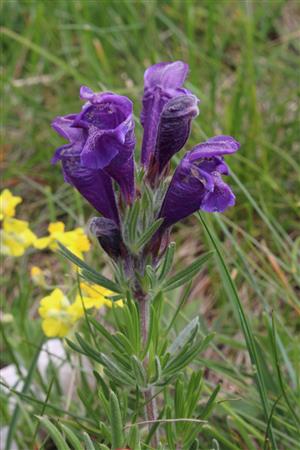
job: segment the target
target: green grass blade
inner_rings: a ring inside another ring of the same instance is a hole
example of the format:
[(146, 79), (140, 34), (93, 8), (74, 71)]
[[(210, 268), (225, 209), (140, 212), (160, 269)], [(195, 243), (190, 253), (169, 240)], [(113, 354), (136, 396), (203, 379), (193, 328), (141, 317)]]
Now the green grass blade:
[[(22, 394), (26, 394), (30, 387), (34, 374), (34, 373), (43, 343), (43, 340), (42, 340), (34, 355), (25, 380), (24, 385), (21, 392)], [(9, 428), (5, 446), (5, 450), (10, 450), (16, 429), (20, 414), (20, 408), (19, 404), (16, 404), (11, 420)]]
[[(223, 281), (226, 292), (235, 312), (239, 318), (241, 326), (245, 339), (251, 360), (256, 372), (255, 376), (260, 397), (265, 417), (266, 424), (268, 422), (270, 409), (268, 402), (265, 384), (258, 355), (254, 336), (249, 323), (244, 312), (242, 304), (240, 300), (234, 283), (231, 277), (223, 256), (221, 250), (221, 245), (219, 240), (212, 230), (212, 227), (208, 227), (207, 223), (203, 215), (199, 213), (198, 216), (200, 222), (204, 228), (209, 239), (210, 243), (215, 250), (221, 277)], [(269, 428), (270, 438), (273, 448), (277, 450), (277, 446), (273, 430), (271, 423)]]

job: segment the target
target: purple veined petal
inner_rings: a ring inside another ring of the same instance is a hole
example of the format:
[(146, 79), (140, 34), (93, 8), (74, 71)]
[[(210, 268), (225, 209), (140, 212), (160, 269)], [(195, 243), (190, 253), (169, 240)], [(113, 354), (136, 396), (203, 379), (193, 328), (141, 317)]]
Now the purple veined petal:
[(91, 101), (95, 94), (94, 93), (89, 87), (85, 86), (81, 86), (80, 89), (80, 98), (84, 100)]
[(145, 71), (144, 78), (144, 82), (145, 88), (152, 88), (158, 86), (166, 88), (171, 88), (175, 89), (180, 88), (184, 82), (189, 70), (189, 66), (185, 63), (181, 61), (177, 61), (173, 62), (162, 62), (151, 66)]
[(88, 136), (83, 147), (81, 154), (81, 161), (82, 165), (92, 169), (102, 169), (108, 166), (116, 155), (120, 152), (120, 146), (117, 140), (112, 136), (108, 134), (105, 134), (95, 126), (90, 126), (89, 129)]
[(205, 197), (214, 187), (213, 179), (210, 174), (189, 163), (186, 157), (184, 158), (176, 170), (171, 181), (160, 211), (159, 216), (165, 219), (163, 224), (163, 228), (166, 228), (199, 210)]
[(143, 100), (143, 107), (141, 115), (141, 122), (144, 129), (142, 145), (141, 159), (141, 163), (146, 166), (150, 163), (151, 157), (155, 150), (160, 116), (162, 110), (164, 106), (168, 101), (170, 97), (163, 95), (157, 90), (151, 95), (144, 95)]
[(135, 185), (134, 164), (134, 160), (133, 156), (122, 163), (118, 158), (113, 159), (109, 166), (105, 170), (118, 184), (125, 200), (127, 204), (131, 204), (135, 197)]
[(195, 161), (200, 158), (204, 158), (216, 156), (221, 156), (226, 154), (230, 154), (235, 152), (239, 149), (240, 145), (235, 139), (229, 136), (225, 136), (221, 135), (222, 136), (217, 136), (209, 139), (203, 143), (196, 145), (190, 152), (190, 162)]
[(78, 138), (79, 132), (80, 131), (75, 128), (72, 127), (73, 123), (77, 116), (76, 114), (68, 114), (70, 115), (63, 116), (59, 116), (54, 119), (51, 125), (54, 130), (60, 135), (64, 138), (69, 141), (77, 140)]
[(213, 172), (218, 172), (221, 174), (225, 175), (229, 175), (229, 168), (227, 164), (224, 161), (223, 157), (219, 156), (215, 156), (217, 157), (202, 158), (195, 161), (193, 163), (203, 170), (211, 174)]
[(127, 97), (108, 92), (95, 94), (91, 96), (88, 93), (89, 100), (83, 109), (80, 114), (78, 114), (74, 123), (75, 126), (86, 126), (93, 125), (104, 131), (105, 130), (113, 130), (125, 121), (132, 115), (133, 109), (133, 104)]
[(63, 155), (68, 156), (80, 155), (84, 145), (87, 135), (86, 130), (75, 128), (73, 128), (73, 122), (76, 117), (75, 113), (71, 115), (64, 116), (62, 117), (58, 117), (52, 122), (52, 126), (55, 131), (64, 138), (70, 142), (62, 146), (57, 149), (51, 161), (53, 163), (55, 163), (62, 158)]
[(188, 72), (188, 65), (180, 61), (169, 63), (159, 63), (150, 67), (145, 71), (144, 78), (144, 86), (143, 107), (141, 115), (141, 121), (144, 131), (142, 146), (141, 161), (144, 166), (148, 166), (149, 163), (155, 150), (160, 116), (164, 107), (169, 100), (174, 97), (181, 94), (185, 94), (182, 87)]
[(80, 161), (80, 157), (76, 156), (71, 157), (62, 157), (62, 165), (66, 181), (73, 185), (88, 202), (99, 212), (105, 217), (111, 219), (117, 224), (119, 223), (119, 216), (111, 179), (106, 173), (101, 170), (95, 170), (82, 167)]
[(157, 141), (156, 147), (154, 155), (154, 159), (158, 166), (158, 171), (160, 174), (174, 154), (181, 150), (189, 137), (192, 119), (200, 113), (197, 105), (199, 101), (194, 95), (179, 95), (168, 101), (163, 110), (160, 118)]
[(73, 148), (72, 144), (66, 144), (62, 146), (57, 148), (55, 152), (53, 158), (52, 156), (51, 162), (52, 164), (56, 164), (58, 161), (62, 159), (62, 155), (66, 153)]
[[(95, 171), (102, 169), (116, 180), (127, 203), (133, 201), (135, 193), (134, 172), (134, 150), (135, 144), (133, 110), (132, 102), (126, 97), (109, 92), (95, 93), (87, 87), (83, 86), (80, 93), (82, 98), (87, 101), (80, 113), (57, 118), (53, 123), (53, 128), (70, 143), (58, 148), (52, 161), (65, 160), (75, 156), (79, 157), (80, 165)], [(69, 182), (69, 175), (65, 172), (65, 178)]]
[(201, 206), (201, 210), (208, 212), (224, 212), (228, 208), (234, 206), (235, 202), (235, 196), (232, 191), (230, 187), (225, 183), (223, 181), (221, 177), (218, 173), (214, 173), (214, 190), (208, 193), (206, 197), (205, 197)]
[[(114, 136), (109, 134), (101, 135), (101, 131), (98, 138), (91, 140), (91, 131), (81, 154), (81, 161), (82, 165), (88, 167), (96, 169), (102, 169), (110, 175), (119, 185), (122, 193), (125, 199), (126, 203), (130, 203), (134, 200), (135, 192), (134, 167), (134, 156), (135, 138), (133, 128), (126, 136), (123, 145)], [(97, 128), (94, 133), (100, 133)]]

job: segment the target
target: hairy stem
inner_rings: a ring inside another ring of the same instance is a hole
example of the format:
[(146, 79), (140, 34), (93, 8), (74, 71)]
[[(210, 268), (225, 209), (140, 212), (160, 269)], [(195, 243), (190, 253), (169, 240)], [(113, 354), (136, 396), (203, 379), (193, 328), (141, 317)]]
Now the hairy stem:
[[(150, 314), (149, 305), (149, 299), (145, 296), (139, 299), (140, 318), (141, 322), (141, 333), (142, 337), (143, 347), (145, 347), (147, 343), (149, 331), (149, 312)], [(153, 398), (153, 391), (151, 386), (144, 391), (145, 407), (146, 419), (153, 422), (157, 419), (156, 402), (155, 398)], [(151, 441), (151, 445), (156, 449), (158, 447), (159, 441), (158, 431), (156, 431), (153, 436)], [(148, 353), (144, 360), (144, 366), (147, 370), (149, 360)], [(149, 424), (149, 432), (151, 429), (151, 424)]]

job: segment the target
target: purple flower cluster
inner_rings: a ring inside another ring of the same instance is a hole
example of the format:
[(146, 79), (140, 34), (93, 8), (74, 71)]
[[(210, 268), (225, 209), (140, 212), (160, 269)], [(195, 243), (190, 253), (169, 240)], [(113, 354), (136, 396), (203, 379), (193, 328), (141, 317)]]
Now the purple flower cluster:
[[(99, 234), (104, 233), (104, 240), (107, 244), (109, 230), (121, 240), (118, 231), (120, 223), (120, 214), (115, 194), (119, 192), (120, 201), (130, 205), (136, 200), (134, 152), (135, 144), (133, 109), (132, 102), (126, 97), (111, 92), (97, 93), (86, 87), (81, 87), (80, 96), (85, 102), (80, 113), (56, 118), (53, 123), (53, 129), (69, 142), (58, 148), (52, 162), (61, 161), (65, 180), (74, 186), (108, 222), (101, 220), (94, 224)], [(188, 65), (180, 61), (155, 64), (147, 69), (144, 76), (144, 90), (141, 122), (144, 129), (141, 154), (141, 164), (145, 171), (145, 181), (155, 190), (166, 177), (172, 157), (183, 148), (189, 136), (192, 120), (199, 114), (197, 97), (183, 87), (188, 71)], [(229, 186), (222, 179), (222, 175), (228, 175), (229, 171), (223, 157), (238, 150), (240, 144), (230, 136), (217, 136), (197, 145), (185, 154), (172, 177), (157, 218), (163, 218), (162, 231), (168, 230), (173, 224), (199, 210), (211, 212), (222, 212), (234, 205), (235, 197)]]

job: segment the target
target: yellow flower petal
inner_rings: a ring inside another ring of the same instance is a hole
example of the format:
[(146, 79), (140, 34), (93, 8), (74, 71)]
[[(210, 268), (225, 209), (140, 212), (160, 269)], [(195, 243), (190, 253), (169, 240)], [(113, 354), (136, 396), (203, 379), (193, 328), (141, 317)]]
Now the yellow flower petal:
[(42, 318), (42, 327), (46, 336), (51, 337), (63, 337), (67, 335), (77, 321), (84, 315), (84, 311), (82, 305), (74, 303), (70, 304), (63, 292), (57, 288), (51, 292), (51, 294), (41, 299), (39, 309), (39, 313)]
[(62, 222), (56, 222), (50, 224), (48, 228), (49, 236), (42, 238), (38, 239), (35, 244), (36, 248), (42, 249), (48, 247), (53, 251), (57, 249), (57, 242), (61, 243), (68, 249), (77, 256), (83, 260), (83, 252), (87, 252), (90, 248), (90, 243), (82, 228), (76, 228), (75, 230), (64, 232), (65, 227)]
[(50, 223), (48, 227), (48, 230), (50, 234), (59, 233), (64, 233), (65, 226), (63, 222), (56, 222), (54, 223)]
[[(112, 301), (107, 298), (114, 295), (114, 292), (101, 286), (96, 285), (92, 284), (89, 284), (82, 282), (80, 286), (83, 298), (89, 298), (88, 302), (89, 306), (93, 304), (94, 307), (99, 308), (104, 305), (112, 308)], [(122, 300), (115, 302), (114, 304), (122, 308), (124, 305)]]
[(15, 215), (15, 209), (18, 204), (22, 202), (22, 198), (18, 196), (14, 196), (8, 189), (4, 189), (1, 194), (0, 197), (0, 220), (2, 220), (6, 217), (14, 217)]
[(23, 255), (25, 251), (25, 247), (19, 243), (8, 233), (5, 233), (2, 229), (0, 232), (0, 242), (1, 242), (0, 246), (1, 254), (4, 255), (16, 257), (19, 257)]
[(28, 247), (34, 244), (37, 238), (33, 232), (29, 228), (28, 222), (20, 220), (14, 218), (6, 217), (3, 221), (3, 228), (1, 232), (1, 253), (4, 254), (14, 256), (21, 256)]
[(43, 238), (39, 238), (35, 241), (34, 246), (35, 248), (40, 249), (44, 249), (49, 246), (51, 242), (51, 238), (49, 237), (45, 237)]
[(50, 295), (46, 296), (40, 300), (40, 302), (39, 313), (42, 318), (46, 318), (49, 314), (56, 312), (57, 313), (64, 310), (65, 309), (69, 306), (69, 302), (62, 291), (58, 288), (57, 288), (52, 291)]
[(68, 333), (69, 332), (71, 327), (66, 324), (62, 321), (56, 319), (50, 318), (48, 318), (42, 321), (42, 327), (44, 334), (48, 337), (65, 337)]

